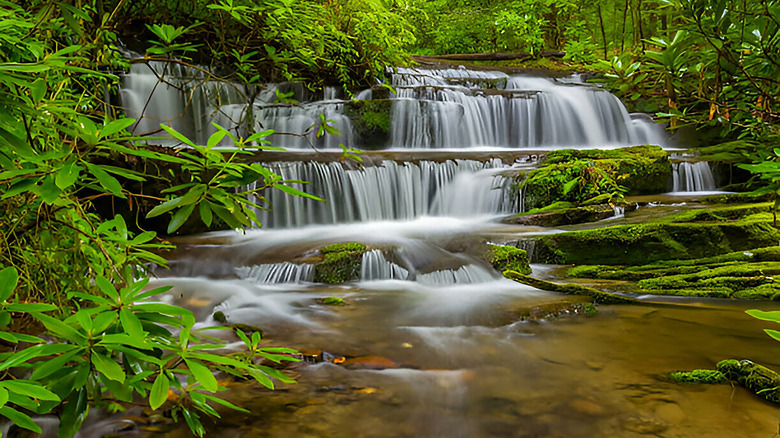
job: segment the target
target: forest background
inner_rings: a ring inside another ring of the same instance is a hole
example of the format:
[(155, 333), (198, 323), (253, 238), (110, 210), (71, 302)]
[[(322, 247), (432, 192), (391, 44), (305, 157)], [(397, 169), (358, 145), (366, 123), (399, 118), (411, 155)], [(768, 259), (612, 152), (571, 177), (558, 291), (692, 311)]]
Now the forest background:
[[(280, 189), (294, 196), (306, 196), (262, 166), (241, 161), (241, 156), (267, 146), (265, 130), (240, 138), (221, 128), (206, 145), (198, 145), (169, 128), (162, 128), (192, 149), (173, 153), (159, 150), (126, 130), (134, 121), (124, 118), (115, 100), (120, 75), (130, 64), (155, 60), (198, 66), (212, 79), (256, 85), (273, 81), (298, 81), (313, 89), (336, 84), (350, 93), (384, 80), (389, 67), (412, 64), (412, 55), (500, 52), (529, 54), (530, 59), (512, 67), (539, 67), (592, 72), (634, 110), (654, 113), (672, 128), (697, 127), (711, 157), (728, 162), (752, 163), (763, 182), (759, 189), (778, 197), (780, 172), (777, 159), (780, 82), (780, 3), (776, 0), (612, 0), (588, 3), (544, 0), (480, 1), (446, 0), (268, 0), (128, 0), (0, 1), (0, 333), (4, 351), (0, 356), (0, 414), (23, 429), (41, 431), (31, 417), (52, 412), (61, 419), (59, 436), (74, 436), (92, 406), (116, 410), (139, 399), (186, 421), (195, 434), (203, 435), (202, 415), (218, 415), (215, 404), (240, 409), (219, 398), (213, 369), (255, 379), (267, 387), (289, 379), (275, 368), (256, 364), (259, 356), (267, 363), (295, 360), (290, 349), (261, 347), (259, 334), (241, 334), (247, 352), (226, 358), (209, 352), (222, 344), (194, 330), (194, 316), (183, 308), (151, 301), (156, 291), (146, 291), (146, 264), (165, 265), (164, 251), (172, 244), (144, 227), (138, 214), (166, 219), (163, 235), (175, 233), (191, 217), (209, 226), (219, 221), (232, 228), (246, 228), (258, 221), (251, 207), (262, 207), (262, 190)], [(163, 184), (162, 193), (142, 193), (134, 183)], [(236, 145), (231, 155), (213, 149), (225, 137)], [(239, 188), (260, 178), (266, 184), (250, 193)], [(141, 48), (142, 58), (126, 59), (127, 47)], [(560, 61), (543, 57), (545, 50), (565, 53)], [(105, 214), (121, 203), (130, 214)], [(168, 176), (171, 165), (184, 170), (176, 179)], [(247, 200), (251, 193), (261, 196), (257, 204)], [(316, 131), (327, 132), (327, 120)]]

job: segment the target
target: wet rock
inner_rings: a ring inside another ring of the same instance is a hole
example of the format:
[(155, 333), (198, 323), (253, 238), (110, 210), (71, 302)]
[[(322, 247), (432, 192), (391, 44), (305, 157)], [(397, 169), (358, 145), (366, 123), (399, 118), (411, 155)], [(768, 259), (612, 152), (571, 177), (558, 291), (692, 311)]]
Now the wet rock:
[(369, 369), (376, 370), (400, 368), (400, 364), (387, 358), (378, 356), (363, 356), (359, 357), (349, 358), (344, 361), (343, 365), (349, 369)]
[(489, 248), (487, 258), (491, 265), (500, 272), (508, 270), (516, 271), (526, 275), (531, 273), (531, 269), (529, 265), (529, 259), (526, 251), (517, 247), (508, 245), (488, 245)]
[(648, 417), (632, 417), (623, 421), (623, 425), (624, 429), (640, 434), (647, 435), (655, 435), (663, 432), (668, 429), (669, 425), (657, 419)]
[(660, 419), (670, 424), (680, 424), (685, 420), (686, 416), (684, 412), (680, 406), (676, 403), (664, 403), (656, 408), (655, 415)]
[(319, 283), (336, 284), (352, 281), (359, 279), (363, 255), (368, 249), (364, 244), (355, 242), (329, 245), (320, 249), (322, 256), (320, 260), (316, 262), (314, 268), (315, 272), (314, 277), (314, 281)]
[[(615, 216), (615, 210), (610, 204), (598, 204), (596, 205), (583, 206), (575, 207), (571, 206), (549, 209), (532, 210), (526, 213), (522, 213), (503, 219), (501, 223), (549, 227), (598, 221)], [(630, 211), (636, 205), (625, 205), (624, 208)]]
[(606, 415), (607, 411), (601, 406), (592, 401), (579, 399), (573, 401), (568, 404), (574, 411), (591, 416), (601, 416)]
[(323, 299), (322, 300), (322, 304), (326, 305), (335, 306), (341, 306), (345, 305), (345, 301), (342, 298), (334, 296), (330, 296)]

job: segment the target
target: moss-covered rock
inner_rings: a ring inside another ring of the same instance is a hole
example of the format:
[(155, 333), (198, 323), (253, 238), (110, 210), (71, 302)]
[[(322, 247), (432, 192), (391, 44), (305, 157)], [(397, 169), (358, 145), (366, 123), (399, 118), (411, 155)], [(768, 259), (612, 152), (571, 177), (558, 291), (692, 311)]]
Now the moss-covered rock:
[(598, 314), (598, 310), (592, 302), (588, 301), (580, 302), (560, 302), (512, 310), (518, 319), (522, 321), (530, 320), (531, 321), (546, 320), (569, 317), (582, 316), (590, 317)]
[(334, 296), (330, 296), (323, 299), (322, 300), (322, 304), (326, 305), (337, 306), (341, 306), (345, 305), (345, 301), (342, 298)]
[(669, 373), (669, 377), (676, 382), (685, 383), (716, 384), (723, 383), (727, 381), (726, 377), (721, 372), (717, 370), (698, 369), (691, 371), (681, 371)]
[(487, 258), (494, 268), (501, 272), (508, 270), (515, 271), (526, 275), (531, 273), (528, 256), (525, 250), (509, 245), (489, 245), (489, 253)]
[(352, 281), (359, 279), (363, 255), (368, 249), (365, 244), (353, 242), (354, 243), (342, 243), (329, 245), (320, 249), (322, 255), (321, 259), (314, 264), (314, 281), (319, 283), (336, 284)]
[[(502, 220), (503, 223), (528, 225), (549, 227), (598, 221), (614, 216), (614, 211), (613, 207), (607, 204), (592, 205), (577, 207), (569, 207), (557, 209), (546, 209), (544, 212), (537, 209), (511, 216)], [(558, 204), (566, 204), (571, 205), (570, 203), (555, 203)]]
[(641, 265), (660, 260), (691, 259), (709, 257), (752, 248), (768, 246), (777, 243), (780, 238), (780, 232), (766, 222), (745, 220), (725, 223), (654, 223), (612, 226), (598, 229), (569, 232), (542, 236), (538, 238), (535, 250), (535, 260), (547, 263), (572, 264), (604, 264)]
[(717, 368), (727, 379), (736, 381), (749, 390), (755, 393), (766, 400), (776, 403), (780, 403), (780, 375), (774, 371), (761, 365), (752, 362), (748, 360), (737, 360), (732, 359), (722, 361), (717, 364)]
[(539, 279), (513, 271), (508, 270), (503, 273), (506, 278), (544, 290), (563, 293), (570, 295), (581, 295), (590, 297), (593, 302), (603, 304), (615, 304), (638, 303), (638, 301), (632, 298), (584, 286), (573, 284), (559, 284)]
[(581, 150), (567, 149), (551, 151), (542, 163), (541, 167), (528, 173), (521, 184), (525, 190), (526, 208), (538, 208), (560, 201), (580, 203), (599, 203), (608, 202), (621, 193), (621, 187), (627, 188), (629, 194), (643, 194), (664, 192), (672, 172), (672, 167), (664, 150), (657, 146), (637, 146), (611, 150)]

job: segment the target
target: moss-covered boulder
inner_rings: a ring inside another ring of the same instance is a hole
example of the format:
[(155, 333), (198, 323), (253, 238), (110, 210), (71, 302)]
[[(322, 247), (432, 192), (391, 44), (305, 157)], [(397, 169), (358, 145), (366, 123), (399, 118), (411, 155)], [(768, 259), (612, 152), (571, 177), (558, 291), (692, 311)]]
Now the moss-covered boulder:
[(550, 227), (590, 222), (606, 219), (615, 215), (614, 208), (608, 204), (599, 204), (576, 207), (570, 206), (572, 204), (560, 202), (552, 205), (569, 205), (568, 207), (535, 209), (522, 213), (511, 216), (502, 220), (503, 223)]
[(531, 273), (528, 256), (525, 250), (509, 245), (488, 245), (489, 249), (487, 258), (493, 267), (502, 272), (509, 270), (515, 271), (526, 275)]
[(365, 244), (353, 242), (329, 245), (320, 249), (321, 258), (314, 263), (314, 281), (320, 283), (337, 284), (360, 279), (360, 275), (363, 255), (368, 249)]
[(551, 151), (542, 163), (541, 167), (528, 173), (521, 184), (525, 191), (526, 209), (538, 208), (560, 201), (579, 203), (585, 203), (598, 197), (600, 201), (617, 199), (625, 187), (629, 194), (643, 194), (660, 193), (666, 191), (668, 181), (672, 174), (672, 167), (666, 152), (658, 146), (636, 146), (611, 150), (581, 150), (567, 149)]
[(776, 403), (780, 403), (780, 375), (774, 371), (761, 365), (752, 362), (748, 360), (737, 360), (732, 359), (722, 361), (717, 364), (717, 368), (727, 379), (736, 381), (749, 390), (755, 393), (766, 400)]
[(780, 238), (780, 232), (769, 223), (761, 221), (744, 220), (724, 223), (652, 223), (614, 226), (590, 230), (577, 231), (540, 236), (535, 247), (535, 260), (546, 263), (571, 264), (596, 264), (641, 265), (660, 260), (690, 259), (707, 257), (776, 244)]

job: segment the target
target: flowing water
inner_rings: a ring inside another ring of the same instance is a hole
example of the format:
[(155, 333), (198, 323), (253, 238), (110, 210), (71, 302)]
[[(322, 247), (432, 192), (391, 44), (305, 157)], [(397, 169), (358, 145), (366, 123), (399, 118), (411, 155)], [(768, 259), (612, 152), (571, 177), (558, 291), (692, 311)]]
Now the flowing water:
[[(231, 385), (224, 396), (250, 410), (252, 414), (228, 413), (208, 429), (225, 436), (488, 437), (759, 437), (775, 436), (780, 422), (777, 410), (740, 388), (676, 384), (663, 377), (669, 371), (711, 367), (720, 359), (745, 357), (776, 366), (775, 343), (760, 330), (767, 324), (744, 315), (746, 307), (777, 308), (773, 303), (682, 299), (631, 306), (599, 306), (596, 316), (586, 316), (580, 299), (547, 292), (506, 280), (483, 259), (489, 243), (527, 241), (537, 234), (561, 231), (497, 223), (498, 218), (522, 210), (522, 194), (513, 190), (508, 177), (521, 160), (465, 157), (463, 149), (504, 148), (606, 147), (667, 142), (646, 115), (630, 115), (613, 95), (573, 78), (557, 80), (464, 70), (399, 70), (393, 75), (388, 138), (381, 148), (415, 149), (416, 159), (367, 161), (364, 165), (338, 161), (268, 161), (267, 165), (286, 179), (309, 181), (302, 188), (327, 200), (323, 203), (271, 193), (266, 201), (270, 211), (259, 212), (265, 227), (244, 233), (220, 232), (182, 239), (168, 271), (160, 270), (156, 284), (175, 286), (164, 299), (193, 309), (202, 326), (214, 325), (213, 313), (220, 310), (229, 322), (262, 327), (267, 344), (291, 346), (303, 350), (308, 360), (287, 370), (300, 382), (270, 391), (248, 383)], [(325, 149), (361, 141), (344, 109), (350, 103), (329, 89), (322, 100), (294, 105), (274, 103), (276, 84), (261, 90), (242, 90), (243, 95), (258, 94), (249, 104), (216, 87), (201, 95), (185, 92), (186, 85), (166, 88), (169, 99), (158, 102), (132, 86), (122, 92), (126, 102), (145, 101), (147, 106), (174, 105), (173, 111), (186, 112), (173, 103), (192, 94), (208, 108), (189, 123), (196, 135), (207, 135), (206, 120), (236, 121), (251, 112), (252, 120), (230, 126), (239, 132), (248, 123), (298, 133), (305, 136), (276, 136), (275, 142), (292, 148), (307, 148), (310, 141)], [(311, 262), (325, 244), (360, 241), (372, 248), (364, 254), (359, 280), (340, 285), (315, 284)], [(673, 190), (710, 190), (701, 166), (679, 163)], [(306, 139), (305, 131), (323, 112), (338, 125), (342, 136), (336, 140)], [(150, 436), (186, 436), (185, 428), (152, 426), (127, 433)], [(617, 211), (615, 221), (638, 222), (653, 208), (631, 212)], [(322, 300), (333, 295), (345, 299), (345, 306), (325, 306)], [(426, 150), (447, 148), (446, 159), (431, 159)], [(550, 267), (534, 266), (534, 275), (550, 276)], [(134, 78), (149, 73), (134, 70), (126, 79), (126, 89)], [(356, 97), (369, 100), (375, 93), (367, 90)], [(97, 423), (85, 435), (101, 430)], [(214, 333), (234, 342), (230, 334)], [(138, 131), (152, 129), (139, 123)]]

